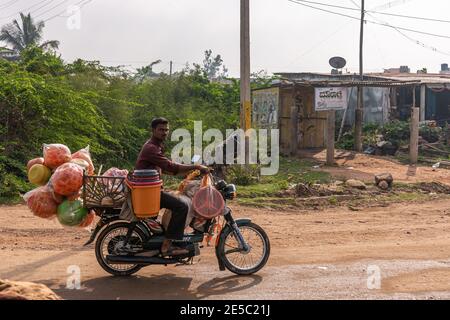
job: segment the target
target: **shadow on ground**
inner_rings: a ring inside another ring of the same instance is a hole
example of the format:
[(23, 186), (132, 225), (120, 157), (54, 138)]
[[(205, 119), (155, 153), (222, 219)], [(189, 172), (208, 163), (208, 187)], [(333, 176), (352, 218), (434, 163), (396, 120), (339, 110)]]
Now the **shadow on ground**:
[(262, 282), (262, 278), (258, 275), (217, 277), (201, 284), (197, 287), (192, 287), (192, 277), (178, 276), (171, 274), (147, 277), (141, 276), (119, 277), (114, 277), (110, 276), (82, 281), (81, 289), (77, 290), (66, 289), (63, 285), (56, 289), (52, 283), (41, 282), (49, 286), (59, 295), (64, 299), (97, 299), (116, 300), (145, 299), (168, 299), (172, 300), (183, 299), (204, 299), (210, 297), (225, 295), (232, 292), (236, 292), (252, 288)]

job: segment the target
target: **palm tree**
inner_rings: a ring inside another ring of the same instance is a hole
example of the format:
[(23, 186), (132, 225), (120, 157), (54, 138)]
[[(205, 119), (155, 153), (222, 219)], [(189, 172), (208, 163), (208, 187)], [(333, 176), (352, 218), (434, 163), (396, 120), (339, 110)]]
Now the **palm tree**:
[(159, 76), (159, 74), (154, 72), (153, 69), (154, 66), (162, 62), (163, 61), (159, 59), (150, 63), (150, 64), (141, 68), (138, 68), (135, 77), (135, 79), (141, 82), (145, 80), (150, 78), (154, 78)]
[(45, 25), (43, 21), (38, 21), (36, 24), (30, 14), (26, 15), (20, 12), (21, 24), (15, 18), (12, 23), (7, 24), (2, 27), (0, 31), (0, 41), (6, 42), (11, 48), (4, 47), (0, 47), (0, 57), (4, 57), (8, 59), (13, 59), (18, 57), (21, 51), (31, 45), (35, 45), (45, 50), (58, 48), (59, 44), (59, 41), (54, 40), (42, 42), (41, 44), (43, 29)]

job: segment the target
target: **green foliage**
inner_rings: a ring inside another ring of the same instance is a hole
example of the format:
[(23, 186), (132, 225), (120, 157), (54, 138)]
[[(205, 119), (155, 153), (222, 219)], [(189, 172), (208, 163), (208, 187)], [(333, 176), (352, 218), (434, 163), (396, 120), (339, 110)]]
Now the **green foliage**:
[(64, 65), (61, 59), (57, 57), (55, 53), (51, 52), (45, 52), (42, 48), (31, 46), (23, 50), (20, 54), (21, 58), (19, 64), (23, 69), (29, 72), (42, 75), (50, 75), (55, 76), (63, 74), (65, 72)]
[(0, 203), (10, 201), (16, 201), (20, 199), (20, 194), (24, 194), (32, 188), (29, 184), (26, 183), (26, 178), (27, 180), (25, 169), (21, 163), (10, 158), (0, 155)]
[(251, 165), (247, 166), (237, 165), (233, 165), (228, 168), (226, 175), (226, 179), (232, 183), (243, 186), (251, 185), (257, 183), (260, 179), (260, 165)]
[[(243, 181), (234, 182), (238, 185), (237, 191), (238, 195), (238, 199), (244, 198), (243, 203), (247, 203), (247, 199), (250, 198), (257, 201), (263, 197), (274, 197), (278, 195), (280, 191), (286, 190), (290, 185), (300, 183), (312, 184), (317, 183), (329, 183), (331, 179), (329, 173), (318, 171), (313, 169), (314, 163), (310, 161), (301, 159), (280, 157), (279, 171), (276, 175), (266, 176), (259, 176), (260, 168), (255, 167), (251, 167), (248, 172), (244, 172), (245, 175), (253, 171), (253, 175), (243, 179), (246, 184), (238, 183)], [(238, 165), (230, 167), (235, 171), (233, 172), (239, 174), (244, 170)], [(250, 178), (253, 183), (248, 184)], [(226, 179), (233, 178), (227, 175)]]
[[(149, 137), (149, 126), (151, 119), (157, 116), (168, 117), (172, 129), (181, 128), (193, 130), (195, 121), (203, 121), (203, 129), (218, 128), (225, 133), (225, 129), (238, 127), (239, 118), (239, 81), (230, 81), (225, 84), (210, 81), (204, 73), (197, 70), (191, 70), (180, 73), (173, 77), (161, 75), (157, 78), (140, 82), (131, 74), (118, 67), (105, 67), (96, 61), (86, 61), (79, 59), (70, 64), (65, 64), (57, 55), (29, 45), (21, 54), (21, 59), (17, 62), (10, 62), (0, 59), (0, 148), (2, 181), (0, 182), (1, 200), (17, 198), (19, 194), (27, 191), (31, 187), (26, 182), (25, 166), (28, 160), (42, 155), (42, 143), (64, 143), (74, 152), (89, 145), (96, 167), (103, 163), (104, 169), (114, 166), (131, 169), (143, 144)], [(168, 141), (168, 152), (175, 142)]]
[[(2, 27), (0, 31), (0, 41), (4, 42), (10, 47), (5, 50), (0, 50), (0, 57), (3, 57), (3, 52), (14, 53), (14, 59), (18, 57), (20, 53), (30, 47), (35, 46), (45, 50), (58, 48), (59, 42), (55, 40), (47, 41), (41, 43), (43, 33), (43, 29), (46, 24), (42, 21), (36, 21), (32, 18), (30, 13), (26, 14), (20, 13), (20, 21), (14, 19), (13, 22), (7, 24)], [(9, 57), (9, 55), (5, 55), (5, 57)]]
[(435, 142), (439, 140), (443, 130), (442, 129), (441, 127), (432, 127), (425, 124), (419, 127), (419, 134), (422, 138), (431, 143)]
[(398, 146), (406, 141), (409, 141), (410, 131), (410, 125), (408, 121), (393, 120), (383, 126), (382, 133), (385, 140), (394, 143), (392, 144)]
[(203, 65), (194, 64), (195, 69), (197, 72), (201, 72), (204, 77), (210, 80), (215, 79), (226, 78), (228, 70), (223, 63), (223, 60), (220, 54), (215, 56), (214, 57), (211, 49), (205, 51), (204, 56)]
[[(369, 124), (364, 124), (362, 129), (363, 133), (363, 145), (372, 145), (376, 143), (376, 137), (379, 133), (380, 135), (381, 127), (374, 123), (367, 123)], [(339, 142), (336, 143), (336, 148), (341, 149), (352, 150), (354, 147), (354, 130), (348, 131), (343, 133)]]

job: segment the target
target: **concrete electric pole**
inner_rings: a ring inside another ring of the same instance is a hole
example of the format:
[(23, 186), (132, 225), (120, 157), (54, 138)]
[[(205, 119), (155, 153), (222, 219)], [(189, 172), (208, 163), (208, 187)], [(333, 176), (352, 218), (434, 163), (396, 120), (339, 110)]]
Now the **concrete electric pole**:
[[(357, 98), (357, 106), (355, 112), (355, 147), (354, 145), (356, 151), (361, 152), (362, 150), (362, 132), (363, 116), (364, 102), (363, 87), (358, 85)], [(360, 36), (359, 61), (359, 68), (360, 80), (363, 81), (363, 43), (364, 21), (365, 12), (364, 9), (365, 1), (361, 0), (361, 13)]]
[[(241, 0), (241, 8), (240, 12), (241, 16), (240, 34), (241, 32), (240, 43), (240, 54), (241, 58), (240, 65), (240, 127), (246, 132), (251, 126), (251, 102), (250, 79), (250, 27), (249, 0)], [(246, 138), (246, 150), (245, 154), (246, 162), (248, 164), (249, 152), (248, 148), (249, 144), (247, 135)]]

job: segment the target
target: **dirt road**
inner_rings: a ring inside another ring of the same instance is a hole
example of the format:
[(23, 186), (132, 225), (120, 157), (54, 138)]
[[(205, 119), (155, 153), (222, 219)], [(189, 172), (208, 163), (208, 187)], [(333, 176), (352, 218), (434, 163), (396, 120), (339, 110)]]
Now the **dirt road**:
[[(328, 172), (335, 178), (344, 180), (351, 179), (358, 179), (367, 182), (373, 182), (375, 173), (390, 172), (396, 182), (410, 183), (421, 182), (427, 182), (438, 181), (445, 184), (450, 184), (450, 170), (442, 169), (435, 170), (429, 165), (406, 165), (401, 163), (393, 157), (381, 156), (376, 156), (344, 150), (336, 150), (335, 162), (339, 166), (324, 166), (316, 170)], [(325, 163), (326, 155), (326, 151), (320, 150), (303, 150), (299, 155), (303, 158), (309, 158), (319, 162)]]
[[(267, 266), (256, 275), (244, 277), (235, 276), (228, 271), (219, 272), (212, 248), (203, 248), (200, 262), (191, 266), (157, 266), (144, 268), (136, 276), (125, 278), (114, 278), (105, 273), (96, 262), (92, 246), (81, 248), (89, 234), (86, 230), (62, 228), (58, 223), (33, 217), (25, 206), (0, 206), (0, 279), (32, 281), (46, 284), (65, 299), (337, 299), (403, 299), (450, 299), (450, 197), (433, 201), (392, 205), (385, 207), (368, 208), (363, 211), (352, 211), (347, 208), (328, 209), (321, 211), (273, 211), (234, 206), (236, 217), (249, 217), (265, 228), (271, 240), (272, 254)], [(81, 273), (81, 288), (77, 290), (66, 289), (68, 266), (79, 266)], [(378, 271), (380, 275), (379, 288), (377, 278)]]

